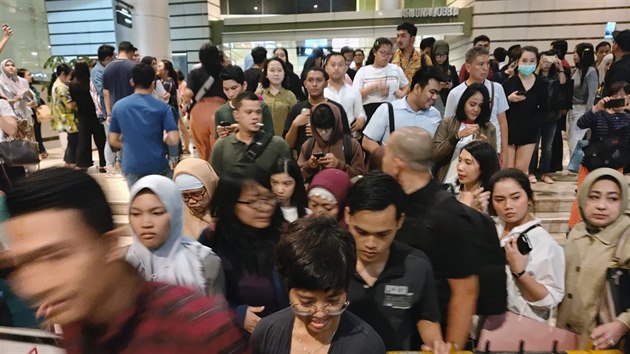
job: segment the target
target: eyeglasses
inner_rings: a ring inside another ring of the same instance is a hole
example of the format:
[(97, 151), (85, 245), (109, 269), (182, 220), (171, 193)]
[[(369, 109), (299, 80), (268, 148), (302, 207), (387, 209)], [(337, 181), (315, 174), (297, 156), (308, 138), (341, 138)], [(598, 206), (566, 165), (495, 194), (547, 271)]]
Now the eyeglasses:
[(390, 52), (376, 51), (380, 54), (385, 57), (389, 57), (393, 55), (393, 54), (394, 53)]
[(296, 303), (290, 304), (294, 313), (299, 316), (307, 317), (312, 315), (319, 311), (323, 312), (330, 316), (334, 316), (339, 315), (345, 311), (349, 305), (349, 300), (344, 303), (331, 303), (318, 306), (311, 304)]
[(204, 187), (203, 191), (199, 192), (195, 192), (187, 194), (182, 194), (182, 195), (184, 202), (188, 202), (191, 199), (195, 201), (202, 201), (207, 191)]
[(237, 203), (240, 204), (246, 205), (254, 209), (260, 209), (265, 207), (274, 206), (277, 204), (277, 200), (275, 195), (271, 194), (270, 195), (259, 197), (255, 199), (242, 201), (243, 200), (238, 200)]

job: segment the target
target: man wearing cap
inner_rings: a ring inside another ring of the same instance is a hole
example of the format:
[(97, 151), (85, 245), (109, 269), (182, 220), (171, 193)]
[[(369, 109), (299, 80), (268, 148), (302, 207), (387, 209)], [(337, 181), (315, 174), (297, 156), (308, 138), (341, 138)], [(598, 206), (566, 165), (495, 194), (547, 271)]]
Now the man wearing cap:
[(615, 60), (608, 71), (604, 79), (602, 97), (610, 96), (611, 92), (610, 91), (611, 85), (616, 82), (623, 81), (630, 82), (630, 29), (625, 29), (627, 30), (613, 32), (612, 52), (614, 56)]

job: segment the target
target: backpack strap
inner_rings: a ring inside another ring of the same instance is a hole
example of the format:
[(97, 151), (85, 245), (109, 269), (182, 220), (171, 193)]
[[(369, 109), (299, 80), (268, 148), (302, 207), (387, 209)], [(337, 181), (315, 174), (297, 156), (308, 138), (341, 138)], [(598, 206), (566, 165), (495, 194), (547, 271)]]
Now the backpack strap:
[(388, 111), (389, 125), (389, 129), (390, 135), (394, 132), (395, 128), (395, 124), (394, 115), (393, 106), (391, 102), (386, 102), (388, 106)]
[(343, 134), (343, 143), (344, 153), (345, 163), (349, 165), (351, 162), (353, 157), (352, 144), (351, 136), (347, 134)]
[(315, 139), (312, 137), (311, 136), (308, 140), (308, 144), (307, 146), (304, 154), (305, 160), (309, 160), (312, 154), (314, 147), (315, 143)]
[(261, 131), (255, 135), (254, 140), (247, 148), (242, 156), (239, 161), (241, 163), (253, 163), (259, 156), (263, 154), (273, 137), (273, 134), (268, 134)]

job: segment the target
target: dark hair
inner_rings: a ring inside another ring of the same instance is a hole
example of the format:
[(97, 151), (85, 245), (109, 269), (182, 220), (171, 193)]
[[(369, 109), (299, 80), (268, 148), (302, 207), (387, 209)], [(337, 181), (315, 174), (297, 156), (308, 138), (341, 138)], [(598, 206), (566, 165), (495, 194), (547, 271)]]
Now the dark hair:
[(177, 81), (184, 81), (185, 79), (185, 74), (178, 68), (176, 68), (175, 71), (177, 75)]
[[(103, 234), (113, 229), (112, 211), (103, 191), (98, 183), (84, 172), (60, 167), (54, 167), (34, 172), (27, 176), (15, 182), (6, 195), (6, 205), (10, 216), (15, 217), (26, 214), (47, 210), (77, 210), (85, 223), (99, 233)], [(44, 232), (41, 237), (46, 237)]]
[(396, 210), (396, 218), (400, 219), (402, 212), (402, 202), (404, 193), (399, 183), (391, 176), (381, 171), (371, 171), (358, 180), (351, 188), (349, 192), (346, 204), (351, 215), (363, 210), (370, 211), (381, 211), (385, 209), (390, 205), (394, 205)]
[[(351, 47), (347, 46), (345, 46), (341, 48), (340, 53), (342, 55), (346, 54), (344, 53), (350, 53), (351, 51), (354, 55), (354, 51)], [(332, 53), (331, 54), (332, 56)]]
[(431, 48), (431, 50), (433, 46), (436, 41), (437, 40), (433, 37), (429, 37), (422, 39), (420, 43), (420, 49), (423, 50), (426, 48)]
[(596, 53), (601, 47), (607, 46), (611, 47), (611, 44), (610, 43), (606, 41), (601, 41), (603, 42), (598, 43), (595, 48)]
[(505, 48), (501, 47), (497, 47), (493, 52), (493, 55), (495, 59), (499, 62), (503, 62), (506, 59), (508, 52)]
[(173, 80), (174, 84), (177, 84), (178, 80), (178, 75), (173, 66), (172, 62), (166, 59), (162, 59), (161, 61), (163, 64), (168, 76), (169, 77)]
[(234, 268), (236, 273), (240, 274), (245, 271), (254, 274), (262, 274), (271, 275), (273, 267), (273, 249), (278, 239), (283, 218), (279, 207), (277, 209), (270, 224), (266, 229), (256, 230), (244, 225), (238, 218), (235, 211), (242, 191), (248, 186), (257, 184), (271, 190), (269, 173), (254, 164), (237, 164), (221, 175), (210, 204), (211, 214), (217, 218), (216, 229), (213, 248), (221, 249)]
[(304, 72), (303, 82), (304, 81), (306, 81), (306, 77), (307, 79), (309, 73), (314, 71), (322, 73), (326, 81), (329, 79), (329, 76), (323, 68), (319, 67), (312, 67), (308, 69)]
[(421, 89), (425, 87), (431, 79), (441, 82), (445, 82), (449, 80), (444, 76), (441, 70), (437, 69), (432, 66), (427, 67), (422, 67), (416, 71), (412, 78), (411, 83), (411, 90), (413, 90), (416, 85), (420, 85)]
[(388, 45), (393, 48), (393, 44), (391, 40), (385, 37), (379, 37), (381, 38), (377, 38), (374, 43), (372, 48), (373, 50), (370, 54), (370, 55), (374, 55), (373, 51), (377, 51), (384, 45)]
[(497, 215), (493, 207), (492, 199), (492, 195), (494, 192), (494, 188), (497, 183), (506, 180), (511, 179), (521, 187), (525, 192), (528, 199), (531, 203), (534, 203), (533, 193), (528, 177), (524, 172), (519, 169), (513, 168), (508, 168), (497, 172), (490, 178), (489, 185), (489, 191), (491, 192), (491, 196), (489, 205), (489, 209), (490, 215)]
[(289, 73), (286, 65), (283, 60), (275, 56), (267, 60), (266, 60), (263, 66), (260, 82), (263, 88), (267, 88), (270, 86), (270, 82), (267, 76), (267, 72), (268, 66), (270, 62), (275, 61), (281, 65), (284, 72), (284, 78), (282, 81), (281, 86), (288, 89), (288, 83)]
[(579, 58), (579, 62), (578, 67), (580, 71), (581, 75), (581, 79), (580, 86), (584, 86), (585, 77), (590, 67), (595, 67), (595, 56), (594, 49), (592, 44), (585, 42), (583, 42), (576, 45), (575, 50)]
[(24, 78), (25, 75), (29, 70), (25, 68), (19, 68), (17, 71), (17, 75), (22, 78)]
[(223, 59), (218, 48), (211, 43), (204, 43), (200, 48), (198, 53), (200, 62), (203, 68), (212, 76), (217, 80), (222, 67), (221, 63)]
[(303, 66), (302, 72), (301, 73), (301, 78), (303, 82), (311, 68), (320, 68), (316, 66), (316, 60), (317, 58), (321, 58), (323, 60), (325, 56), (323, 50), (320, 48), (313, 48), (312, 52), (311, 53), (308, 57)]
[(465, 145), (462, 149), (470, 153), (477, 162), (479, 166), (480, 172), (479, 178), (481, 187), (486, 191), (490, 190), (490, 179), (496, 172), (500, 170), (500, 165), (495, 147), (485, 141), (479, 140), (475, 140)]
[[(275, 52), (279, 50), (283, 51), (286, 59), (285, 65), (288, 72), (288, 73), (292, 74), (294, 69), (292, 64), (290, 62), (288, 52), (286, 48), (282, 47), (276, 47), (273, 52), (273, 56), (276, 56)], [(286, 75), (287, 77), (290, 75)]]
[(251, 50), (251, 54), (254, 64), (262, 64), (265, 60), (267, 55), (267, 51), (264, 47), (258, 46)]
[[(542, 58), (542, 56), (558, 56), (558, 52), (554, 49), (551, 49), (540, 53), (539, 58), (543, 59)], [(548, 77), (552, 78), (555, 77), (558, 72), (558, 70), (555, 65), (550, 65), (549, 70)]]
[(152, 66), (154, 60), (156, 61), (158, 60), (154, 57), (150, 56), (145, 56), (141, 59), (140, 63), (143, 64), (150, 65)]
[(483, 101), (479, 115), (475, 121), (475, 124), (482, 126), (490, 122), (490, 117), (491, 113), (489, 92), (488, 91), (484, 84), (479, 83), (475, 83), (468, 86), (462, 94), (458, 102), (455, 115), (456, 119), (461, 122), (468, 120), (465, 113), (465, 107), (466, 103), (471, 97), (477, 93), (481, 93), (483, 97)]
[(479, 35), (473, 39), (473, 46), (475, 46), (478, 42), (483, 41), (491, 43), (489, 42), (491, 42), (489, 37), (485, 35)]
[(300, 218), (306, 216), (307, 202), (307, 195), (304, 186), (304, 181), (298, 164), (292, 158), (279, 158), (275, 164), (271, 166), (270, 173), (271, 177), (275, 174), (286, 173), (295, 180), (295, 188), (290, 200), (292, 206), (296, 207)]
[(354, 50), (354, 54), (355, 56), (357, 52), (361, 52), (361, 54), (365, 55), (363, 50), (359, 48), (360, 49), (356, 49)]
[(551, 47), (557, 51), (559, 59), (564, 60), (566, 54), (568, 50), (568, 42), (565, 40), (557, 40), (551, 42)]
[(518, 55), (518, 59), (520, 59), (522, 55), (526, 52), (534, 53), (536, 57), (537, 63), (539, 59), (539, 51), (537, 47), (533, 46), (522, 46), (520, 50)]
[(97, 51), (98, 59), (100, 61), (102, 61), (109, 57), (113, 57), (114, 55), (115, 49), (112, 45), (104, 44), (99, 47)]
[(617, 81), (613, 83), (612, 83), (610, 87), (610, 91), (608, 91), (612, 94), (615, 94), (621, 90), (623, 90), (626, 94), (630, 94), (630, 85), (628, 82), (624, 81)]
[(322, 129), (327, 129), (335, 127), (335, 117), (330, 107), (326, 105), (319, 105), (313, 110), (311, 120), (314, 127)]
[(243, 85), (245, 81), (244, 74), (244, 73), (241, 67), (236, 65), (229, 65), (223, 69), (220, 74), (220, 77), (222, 81), (233, 80), (237, 82), (238, 84)]
[(118, 52), (132, 53), (138, 49), (134, 47), (133, 44), (127, 41), (121, 41), (118, 46)]
[(338, 52), (331, 52), (327, 57), (324, 64), (324, 69), (325, 69), (331, 57), (338, 56), (342, 57), (344, 60), (344, 64), (345, 62), (345, 58), (342, 53)]
[(48, 89), (49, 95), (53, 93), (53, 86), (58, 77), (63, 73), (63, 74), (68, 75), (72, 73), (72, 69), (68, 64), (64, 63), (62, 63), (57, 66), (51, 77), (51, 81), (49, 83), (47, 89)]
[(72, 82), (77, 85), (81, 88), (85, 90), (90, 90), (90, 68), (87, 62), (79, 60), (75, 63), (74, 67), (73, 76)]
[(356, 263), (356, 251), (353, 238), (348, 231), (339, 227), (334, 219), (323, 217), (316, 218), (302, 218), (291, 224), (281, 237), (276, 248), (276, 263), (278, 271), (287, 289), (304, 289), (312, 291), (347, 291), (352, 275), (355, 271)]
[(403, 30), (408, 32), (412, 37), (417, 35), (417, 28), (415, 25), (408, 22), (404, 22), (397, 26), (396, 30), (398, 31)]
[(237, 95), (237, 96), (234, 101), (233, 105), (236, 110), (238, 110), (242, 105), (242, 101), (247, 100), (261, 102), (256, 94), (250, 91), (244, 91)]
[(144, 89), (148, 89), (151, 85), (154, 80), (155, 76), (155, 71), (151, 65), (143, 64), (141, 63), (134, 66), (132, 70), (132, 78), (135, 86)]

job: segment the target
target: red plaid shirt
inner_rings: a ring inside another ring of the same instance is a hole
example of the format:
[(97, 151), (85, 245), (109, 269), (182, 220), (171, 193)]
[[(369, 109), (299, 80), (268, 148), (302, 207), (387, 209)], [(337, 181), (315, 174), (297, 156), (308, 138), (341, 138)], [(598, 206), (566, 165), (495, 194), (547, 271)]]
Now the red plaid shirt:
[(242, 332), (235, 324), (234, 318), (228, 310), (225, 301), (206, 297), (186, 288), (156, 283), (146, 282), (142, 287), (138, 295), (136, 305), (118, 316), (106, 326), (99, 327), (89, 326), (79, 323), (63, 327), (64, 335), (64, 346), (69, 354), (157, 354), (232, 353), (248, 353), (247, 341)]

